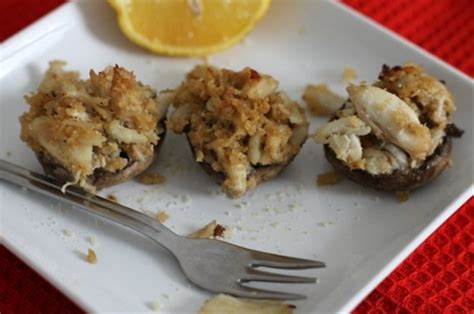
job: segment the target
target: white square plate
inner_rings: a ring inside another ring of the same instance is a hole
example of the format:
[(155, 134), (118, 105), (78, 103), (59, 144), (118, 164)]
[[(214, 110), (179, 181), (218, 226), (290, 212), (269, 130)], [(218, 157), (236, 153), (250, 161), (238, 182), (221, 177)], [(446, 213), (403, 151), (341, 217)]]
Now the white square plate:
[[(424, 239), (462, 204), (473, 191), (473, 142), (472, 117), (473, 83), (468, 77), (366, 19), (339, 3), (322, 1), (295, 1), (275, 0), (269, 13), (246, 40), (233, 48), (209, 58), (209, 63), (234, 69), (250, 66), (274, 76), (293, 99), (300, 99), (305, 84), (325, 82), (343, 95), (342, 70), (347, 64), (356, 67), (361, 80), (374, 81), (383, 63), (394, 65), (409, 61), (421, 63), (428, 73), (446, 81), (456, 98), (458, 109), (454, 116), (456, 123), (466, 131), (463, 137), (454, 141), (454, 166), (445, 171), (438, 180), (414, 193), (408, 202), (400, 204), (393, 195), (382, 194), (346, 181), (336, 186), (321, 188), (315, 186), (315, 176), (330, 169), (322, 154), (322, 147), (309, 140), (298, 157), (283, 174), (237, 201), (215, 193), (217, 186), (194, 162), (183, 137), (170, 134), (154, 167), (169, 178), (163, 186), (143, 186), (131, 181), (103, 192), (115, 192), (120, 202), (140, 210), (156, 211), (163, 208), (172, 216), (166, 224), (179, 233), (184, 234), (214, 219), (234, 230), (229, 241), (253, 248), (326, 261), (328, 268), (308, 271), (302, 275), (317, 275), (319, 284), (276, 287), (307, 294), (309, 299), (296, 303), (299, 312), (324, 312), (349, 311)], [(151, 302), (160, 302), (163, 312), (196, 312), (209, 294), (189, 285), (169, 254), (148, 240), (129, 230), (8, 184), (1, 182), (2, 238), (7, 246), (87, 311), (149, 311)], [(91, 68), (99, 70), (108, 65), (118, 64), (135, 71), (138, 79), (158, 89), (174, 88), (200, 59), (169, 58), (152, 55), (130, 43), (118, 30), (112, 10), (102, 0), (67, 3), (2, 45), (0, 69), (1, 104), (0, 109), (1, 140), (0, 147), (2, 158), (37, 171), (41, 169), (32, 152), (19, 139), (18, 116), (27, 109), (22, 96), (36, 89), (50, 60), (60, 59), (68, 61), (67, 69), (79, 69), (84, 77)], [(85, 262), (82, 255), (92, 246), (99, 256), (95, 266)], [(313, 118), (311, 129), (325, 120)], [(89, 243), (90, 236), (98, 239), (96, 244)], [(249, 206), (238, 206), (247, 201)]]

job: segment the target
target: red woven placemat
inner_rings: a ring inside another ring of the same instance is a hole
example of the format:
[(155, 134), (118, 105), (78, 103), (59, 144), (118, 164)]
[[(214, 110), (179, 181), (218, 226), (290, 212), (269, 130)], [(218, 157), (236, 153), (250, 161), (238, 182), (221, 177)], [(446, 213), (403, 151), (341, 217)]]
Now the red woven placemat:
[[(413, 253), (355, 309), (353, 313), (474, 313), (474, 199), (472, 198), (446, 222)], [(474, 0), (401, 0), (391, 1), (345, 0), (346, 3), (382, 24), (395, 31), (468, 74), (474, 77)], [(2, 246), (0, 246), (0, 313), (79, 313), (84, 312)], [(0, 41), (2, 41), (62, 3), (64, 0), (0, 0)]]

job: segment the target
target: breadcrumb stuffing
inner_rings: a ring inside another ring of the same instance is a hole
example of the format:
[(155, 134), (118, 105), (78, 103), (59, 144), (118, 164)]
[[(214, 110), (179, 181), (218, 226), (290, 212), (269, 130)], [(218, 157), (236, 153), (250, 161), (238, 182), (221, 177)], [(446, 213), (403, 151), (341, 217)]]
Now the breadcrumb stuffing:
[(157, 172), (153, 173), (148, 173), (144, 174), (139, 177), (139, 182), (146, 185), (150, 185), (161, 184), (165, 182), (166, 181), (166, 177)]
[(253, 174), (258, 167), (287, 164), (299, 151), (307, 137), (308, 123), (303, 109), (283, 92), (278, 90), (278, 82), (268, 75), (261, 74), (249, 67), (237, 72), (203, 65), (193, 69), (179, 87), (175, 90), (173, 104), (176, 109), (167, 121), (167, 127), (178, 133), (185, 133), (192, 148), (196, 161), (210, 166), (213, 172), (221, 173), (224, 177), (222, 184), (225, 191), (232, 197), (239, 197), (258, 183)]
[(97, 257), (95, 251), (93, 249), (89, 248), (88, 251), (86, 258), (86, 261), (91, 264), (96, 264), (97, 262)]
[(321, 186), (334, 185), (340, 182), (342, 178), (336, 171), (332, 170), (325, 173), (318, 175), (316, 180), (316, 184), (319, 186)]
[(20, 117), (21, 129), (21, 139), (43, 158), (63, 167), (69, 175), (68, 183), (73, 184), (77, 183), (86, 190), (95, 192), (94, 182), (97, 170), (108, 173), (118, 173), (133, 163), (142, 162), (153, 155), (155, 146), (160, 139), (159, 135), (164, 131), (159, 127), (158, 122), (167, 110), (167, 105), (159, 103), (157, 93), (149, 87), (137, 81), (133, 73), (117, 65), (107, 68), (100, 72), (90, 71), (88, 80), (81, 80), (78, 72), (64, 70), (65, 61), (52, 61), (37, 91), (24, 97), (31, 109)]

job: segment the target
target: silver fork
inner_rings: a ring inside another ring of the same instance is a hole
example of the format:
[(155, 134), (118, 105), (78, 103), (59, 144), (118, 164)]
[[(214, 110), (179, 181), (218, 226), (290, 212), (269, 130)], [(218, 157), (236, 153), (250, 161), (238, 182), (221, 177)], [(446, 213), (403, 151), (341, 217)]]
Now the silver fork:
[(252, 250), (214, 239), (190, 239), (177, 235), (151, 217), (119, 204), (89, 193), (74, 187), (67, 187), (65, 194), (61, 192), (61, 183), (54, 179), (7, 162), (0, 159), (0, 178), (76, 206), (86, 211), (108, 219), (126, 226), (139, 232), (158, 243), (167, 249), (175, 256), (187, 278), (197, 286), (218, 293), (223, 293), (246, 298), (292, 300), (307, 298), (305, 295), (258, 289), (243, 284), (254, 281), (265, 282), (292, 283), (314, 283), (317, 278), (285, 275), (262, 271), (255, 268), (259, 266), (284, 269), (304, 269), (326, 267), (323, 262), (279, 255)]

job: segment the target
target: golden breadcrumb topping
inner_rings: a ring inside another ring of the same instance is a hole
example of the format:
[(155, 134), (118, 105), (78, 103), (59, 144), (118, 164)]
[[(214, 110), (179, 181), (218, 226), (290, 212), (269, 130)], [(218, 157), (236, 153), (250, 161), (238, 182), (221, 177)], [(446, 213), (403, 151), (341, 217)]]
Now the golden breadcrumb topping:
[(176, 108), (168, 122), (168, 127), (178, 133), (185, 132), (193, 148), (196, 160), (210, 165), (214, 171), (224, 174), (225, 178), (223, 184), (224, 190), (233, 196), (241, 196), (247, 189), (248, 175), (257, 167), (288, 163), (295, 156), (306, 139), (308, 124), (303, 109), (283, 92), (278, 91), (278, 82), (268, 75), (263, 75), (250, 68), (246, 68), (239, 72), (207, 66), (198, 66), (187, 75), (185, 81), (176, 89), (173, 103)]
[(372, 85), (361, 84), (348, 86), (349, 99), (335, 114), (336, 118), (322, 126), (316, 131), (315, 138), (316, 142), (328, 144), (335, 153), (337, 158), (341, 160), (352, 169), (359, 169), (364, 170), (374, 175), (389, 174), (397, 170), (419, 167), (427, 157), (431, 155), (442, 142), (445, 135), (445, 129), (451, 121), (450, 113), (455, 110), (453, 97), (442, 82), (426, 74), (419, 65), (409, 63), (402, 66), (389, 67), (384, 65), (379, 76), (379, 80)]
[(97, 170), (116, 173), (135, 161), (141, 161), (152, 154), (161, 132), (158, 126), (158, 121), (167, 109), (158, 103), (156, 93), (149, 87), (137, 82), (133, 73), (119, 66), (109, 67), (98, 73), (90, 69), (88, 80), (80, 80), (78, 72), (62, 70), (66, 62), (52, 61), (37, 91), (24, 97), (31, 109), (20, 117), (21, 127), (21, 138), (37, 153), (48, 155), (70, 172), (72, 178), (85, 189), (95, 191), (94, 187), (86, 179)]

